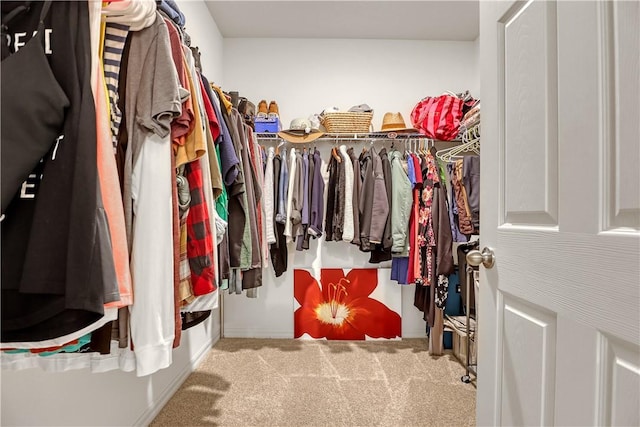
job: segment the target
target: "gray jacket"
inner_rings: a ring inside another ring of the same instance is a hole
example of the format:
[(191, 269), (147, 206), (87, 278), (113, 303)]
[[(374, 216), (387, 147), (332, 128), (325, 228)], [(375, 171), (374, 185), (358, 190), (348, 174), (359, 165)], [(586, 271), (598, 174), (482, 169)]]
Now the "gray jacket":
[(389, 206), (385, 184), (383, 168), (381, 159), (373, 146), (370, 150), (373, 161), (373, 198), (371, 214), (371, 223), (369, 239), (370, 243), (381, 244), (383, 240), (384, 231), (389, 213)]
[(359, 203), (360, 223), (360, 249), (363, 251), (370, 251), (372, 248), (370, 242), (370, 235), (372, 216), (373, 197), (374, 193), (373, 189), (374, 187), (373, 161), (371, 153), (371, 150), (368, 150), (360, 155), (360, 168), (362, 184)]
[(304, 192), (303, 171), (303, 160), (301, 151), (297, 150), (295, 154), (296, 158), (296, 165), (295, 176), (291, 177), (293, 181), (293, 189), (291, 218), (292, 229), (291, 234), (294, 239), (299, 236), (302, 236), (302, 212)]
[(385, 147), (380, 152), (380, 156), (381, 160), (385, 185), (385, 193), (387, 197), (388, 212), (386, 216), (386, 220), (384, 230), (382, 244), (382, 249), (387, 252), (390, 252), (393, 244), (392, 237), (391, 213), (392, 207), (392, 181), (390, 161)]
[(412, 205), (412, 194), (411, 183), (403, 167), (402, 155), (399, 151), (395, 150), (389, 153), (389, 157), (391, 162), (392, 182), (392, 198), (391, 213), (392, 235), (393, 244), (392, 249), (392, 253), (403, 253), (406, 246), (408, 235), (409, 221)]

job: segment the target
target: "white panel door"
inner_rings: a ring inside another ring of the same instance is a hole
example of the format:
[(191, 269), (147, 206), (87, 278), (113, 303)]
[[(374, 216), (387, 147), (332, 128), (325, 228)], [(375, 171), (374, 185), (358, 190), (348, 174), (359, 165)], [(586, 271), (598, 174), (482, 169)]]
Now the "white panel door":
[(533, 1), (480, 2), (480, 40), (482, 111), (481, 244), (494, 250), (496, 262), (492, 269), (481, 268), (478, 371), (478, 425), (640, 425), (640, 2), (561, 2)]

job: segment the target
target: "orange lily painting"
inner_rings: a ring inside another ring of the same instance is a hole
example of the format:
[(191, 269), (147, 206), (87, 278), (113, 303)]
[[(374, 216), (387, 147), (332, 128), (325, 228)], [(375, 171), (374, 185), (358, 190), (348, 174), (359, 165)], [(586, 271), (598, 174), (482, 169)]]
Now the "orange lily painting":
[(400, 312), (401, 298), (400, 289), (389, 283), (382, 284), (377, 292), (380, 270), (376, 269), (352, 269), (345, 275), (343, 269), (320, 269), (320, 277), (318, 281), (312, 274), (313, 270), (298, 269), (294, 271), (294, 296), (299, 306), (294, 313), (294, 338), (309, 337), (316, 339), (341, 340), (364, 340), (368, 338), (383, 338), (392, 339), (401, 337), (401, 316), (379, 299), (390, 299)]

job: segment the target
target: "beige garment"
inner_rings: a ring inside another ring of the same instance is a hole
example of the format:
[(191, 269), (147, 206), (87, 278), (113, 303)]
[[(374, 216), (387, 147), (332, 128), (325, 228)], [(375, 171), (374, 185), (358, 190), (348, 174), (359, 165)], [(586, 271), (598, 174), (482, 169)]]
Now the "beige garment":
[(228, 114), (230, 114), (233, 107), (233, 105), (228, 99), (220, 87), (214, 85), (210, 85), (218, 94), (223, 104), (226, 109)]
[(444, 310), (436, 308), (435, 311), (434, 325), (431, 329), (429, 343), (429, 352), (432, 356), (436, 356), (444, 354), (443, 334), (444, 330)]
[(187, 255), (187, 226), (186, 221), (187, 215), (185, 214), (180, 223), (180, 287), (179, 292), (182, 305), (185, 305), (192, 302), (195, 298), (192, 288), (191, 276), (191, 272)]

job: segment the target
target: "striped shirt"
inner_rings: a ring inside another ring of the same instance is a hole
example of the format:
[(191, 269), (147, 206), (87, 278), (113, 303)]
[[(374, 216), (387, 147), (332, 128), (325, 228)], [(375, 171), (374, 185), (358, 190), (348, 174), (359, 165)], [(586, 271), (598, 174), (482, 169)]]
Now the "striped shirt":
[(109, 99), (111, 121), (112, 139), (114, 147), (114, 152), (117, 145), (117, 138), (122, 117), (122, 113), (118, 107), (118, 91), (120, 67), (123, 51), (129, 30), (129, 26), (110, 22), (106, 24), (105, 31), (103, 59), (105, 80)]

